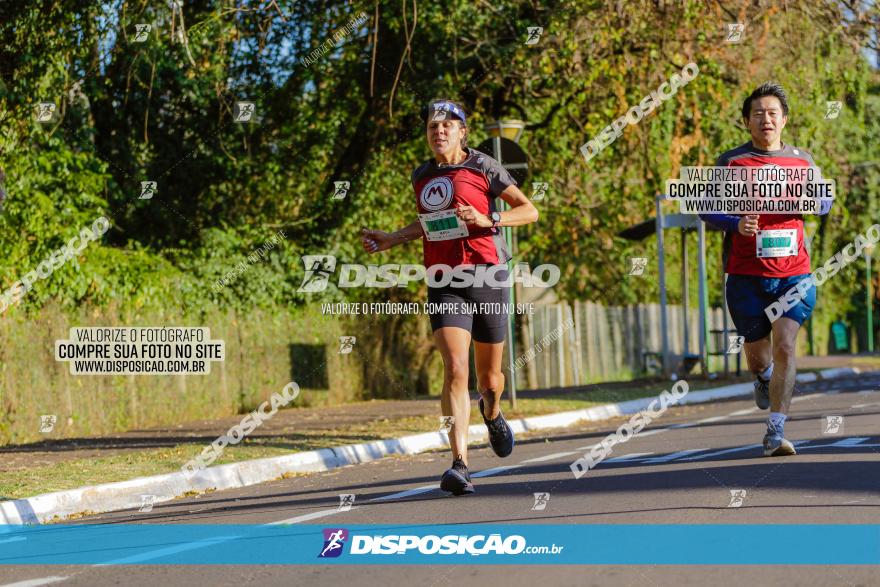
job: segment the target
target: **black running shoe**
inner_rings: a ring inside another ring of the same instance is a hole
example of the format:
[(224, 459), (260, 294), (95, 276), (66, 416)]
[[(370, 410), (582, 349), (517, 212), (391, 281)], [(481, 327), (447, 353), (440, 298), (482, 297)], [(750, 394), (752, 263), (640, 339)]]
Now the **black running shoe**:
[(499, 411), (499, 415), (495, 419), (491, 421), (485, 417), (483, 399), (480, 397), (479, 406), (480, 411), (488, 430), (490, 444), (497, 456), (504, 458), (511, 454), (515, 443), (513, 431)]
[(460, 455), (453, 462), (452, 467), (443, 474), (440, 485), (441, 490), (450, 492), (454, 495), (458, 496), (475, 493), (475, 490), (470, 477), (468, 469)]

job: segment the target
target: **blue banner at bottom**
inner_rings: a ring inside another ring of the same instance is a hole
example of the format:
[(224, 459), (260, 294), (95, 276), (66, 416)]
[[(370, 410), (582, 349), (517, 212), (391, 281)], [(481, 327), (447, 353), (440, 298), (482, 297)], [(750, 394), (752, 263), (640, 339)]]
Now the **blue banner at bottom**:
[(531, 524), (453, 525), (290, 525), (86, 524), (47, 526), (0, 526), (0, 565), (21, 564), (107, 565), (124, 564), (252, 565), (267, 564), (435, 564), (698, 565), (765, 565), (796, 564), (821, 565), (880, 565), (880, 525), (535, 525)]

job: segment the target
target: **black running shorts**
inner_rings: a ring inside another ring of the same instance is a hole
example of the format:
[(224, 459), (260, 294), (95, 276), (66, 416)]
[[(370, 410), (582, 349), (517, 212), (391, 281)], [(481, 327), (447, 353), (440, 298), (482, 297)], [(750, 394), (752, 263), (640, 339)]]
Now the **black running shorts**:
[[(510, 286), (492, 287), (487, 283), (455, 288), (454, 283), (445, 286), (428, 288), (428, 311), (433, 331), (445, 327), (458, 327), (471, 332), (473, 341), (487, 343), (502, 343), (506, 335), (509, 316)], [(506, 268), (495, 271), (496, 282), (508, 281), (508, 272)]]

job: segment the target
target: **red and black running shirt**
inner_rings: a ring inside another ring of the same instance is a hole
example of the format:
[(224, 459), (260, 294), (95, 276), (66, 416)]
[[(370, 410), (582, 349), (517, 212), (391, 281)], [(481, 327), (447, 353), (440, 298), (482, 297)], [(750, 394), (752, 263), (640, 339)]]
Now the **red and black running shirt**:
[[(726, 273), (734, 275), (748, 275), (775, 278), (787, 277), (811, 273), (811, 261), (804, 242), (804, 222), (801, 214), (761, 214), (758, 219), (758, 230), (797, 229), (798, 254), (784, 257), (767, 257), (761, 258), (757, 257), (755, 237), (742, 236), (736, 229), (727, 231), (725, 239)], [(750, 141), (721, 155), (717, 161), (715, 166), (750, 166), (759, 167), (772, 166), (791, 167), (802, 166), (815, 166), (811, 153), (787, 144), (777, 151), (766, 151), (757, 149)], [(703, 219), (724, 228), (725, 224), (719, 221), (713, 222), (717, 219), (722, 221), (729, 217), (738, 221), (739, 216), (706, 214), (700, 214)]]
[[(467, 158), (459, 164), (438, 164), (433, 158), (412, 171), (412, 182), (420, 214), (436, 212), (468, 204), (487, 216), (496, 210), (494, 199), (516, 181), (494, 158), (474, 149), (464, 148)], [(429, 267), (441, 264), (451, 266), (506, 263), (511, 257), (499, 229), (485, 228), (468, 225), (468, 236), (444, 241), (430, 241), (423, 237), (424, 266)]]

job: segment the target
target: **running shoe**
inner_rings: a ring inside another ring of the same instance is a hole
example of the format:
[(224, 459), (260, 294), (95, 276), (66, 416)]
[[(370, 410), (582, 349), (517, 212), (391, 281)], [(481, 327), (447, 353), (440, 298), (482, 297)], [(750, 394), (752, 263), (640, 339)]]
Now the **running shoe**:
[(513, 431), (504, 418), (500, 411), (498, 416), (493, 420), (489, 420), (485, 417), (483, 399), (480, 397), (479, 406), (480, 411), (488, 430), (490, 444), (497, 456), (504, 458), (511, 454), (515, 443)]
[(764, 456), (786, 456), (795, 455), (796, 451), (794, 445), (789, 441), (771, 425), (768, 424), (767, 432), (763, 440)]
[(468, 469), (460, 455), (453, 462), (452, 467), (445, 472), (441, 479), (440, 488), (457, 496), (475, 493)]
[(769, 387), (770, 381), (762, 378), (758, 375), (756, 375), (756, 379), (754, 383), (754, 397), (757, 407), (762, 410), (767, 410), (770, 406)]

